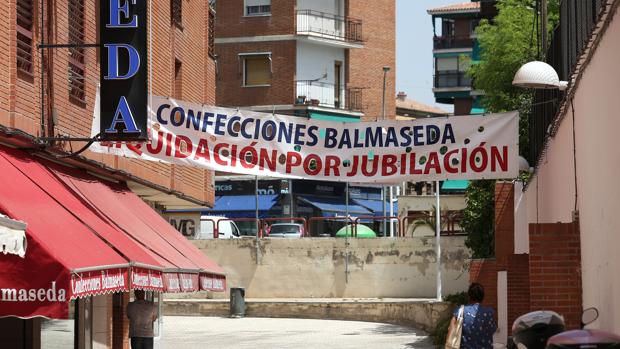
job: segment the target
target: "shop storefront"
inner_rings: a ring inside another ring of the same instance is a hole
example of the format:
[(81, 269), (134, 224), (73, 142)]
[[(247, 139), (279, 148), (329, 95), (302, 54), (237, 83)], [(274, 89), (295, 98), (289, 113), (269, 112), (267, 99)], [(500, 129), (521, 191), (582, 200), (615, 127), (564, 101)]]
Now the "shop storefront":
[[(156, 299), (163, 292), (192, 292), (202, 290), (221, 292), (226, 290), (226, 279), (223, 269), (205, 256), (172, 227), (155, 211), (130, 190), (124, 182), (112, 181), (93, 176), (84, 170), (67, 167), (32, 154), (0, 145), (0, 213), (8, 218), (25, 224), (26, 243), (22, 256), (18, 253), (2, 255), (0, 259), (0, 323), (23, 330), (6, 347), (40, 347), (40, 337), (39, 318), (67, 319), (71, 316), (80, 324), (86, 315), (90, 324), (102, 321), (111, 325), (105, 328), (123, 328), (127, 320), (122, 314), (131, 290), (140, 289), (152, 292)], [(85, 337), (97, 335), (85, 325), (76, 334), (75, 348)], [(98, 334), (126, 337), (122, 332)], [(103, 306), (94, 308), (93, 303), (100, 302)]]

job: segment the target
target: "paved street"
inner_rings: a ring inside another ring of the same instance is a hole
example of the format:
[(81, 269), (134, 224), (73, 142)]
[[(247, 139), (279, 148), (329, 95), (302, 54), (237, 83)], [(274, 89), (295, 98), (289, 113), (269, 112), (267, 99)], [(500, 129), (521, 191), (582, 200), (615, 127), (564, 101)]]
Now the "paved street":
[(429, 349), (433, 347), (424, 333), (410, 328), (378, 323), (326, 320), (251, 318), (236, 319), (209, 317), (185, 317), (169, 316), (164, 318), (164, 327), (163, 348), (187, 349), (196, 348), (238, 349), (247, 348), (270, 348), (284, 349), (288, 348), (303, 349), (320, 348), (324, 349), (331, 348), (397, 349), (412, 348)]

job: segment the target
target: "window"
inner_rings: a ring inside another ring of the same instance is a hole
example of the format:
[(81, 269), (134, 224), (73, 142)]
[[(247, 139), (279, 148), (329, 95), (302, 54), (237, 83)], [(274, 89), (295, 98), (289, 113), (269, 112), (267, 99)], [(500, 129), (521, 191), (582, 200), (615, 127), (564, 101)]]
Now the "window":
[[(85, 103), (85, 53), (83, 47), (70, 47), (68, 51), (68, 66), (69, 88), (69, 96), (71, 101), (81, 103)], [(76, 45), (80, 45), (84, 44), (84, 0), (69, 0), (68, 7), (68, 24), (69, 44)]]
[(245, 16), (252, 16), (271, 15), (271, 0), (245, 0)]
[(252, 54), (248, 55), (242, 55), (241, 57), (243, 61), (243, 86), (265, 86), (270, 84), (271, 80), (271, 59), (270, 54)]
[(33, 55), (32, 51), (33, 47), (33, 27), (34, 23), (33, 8), (33, 0), (17, 0), (16, 6), (17, 10), (17, 26), (16, 30), (17, 44), (17, 68), (18, 72), (24, 73), (31, 77), (33, 73)]
[(455, 34), (455, 23), (454, 19), (444, 19), (446, 18), (442, 19), (442, 34), (440, 34), (444, 37), (449, 36), (454, 36)]
[(182, 28), (182, 0), (171, 0), (171, 24), (178, 26), (180, 28)]
[(458, 57), (442, 57), (436, 59), (436, 69), (438, 72), (441, 71), (458, 71)]
[(207, 42), (208, 48), (208, 52), (209, 56), (213, 58), (215, 57), (214, 46), (214, 42), (215, 36), (214, 38), (215, 22), (215, 12), (212, 7), (209, 8), (208, 19), (208, 31), (207, 36), (208, 44)]

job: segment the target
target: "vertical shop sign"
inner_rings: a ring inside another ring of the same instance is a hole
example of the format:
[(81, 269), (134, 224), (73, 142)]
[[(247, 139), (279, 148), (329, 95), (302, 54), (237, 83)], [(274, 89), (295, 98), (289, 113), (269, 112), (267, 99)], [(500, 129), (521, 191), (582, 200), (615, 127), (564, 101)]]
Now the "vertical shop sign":
[(101, 47), (100, 54), (101, 70), (100, 77), (101, 89), (100, 112), (100, 125), (101, 139), (106, 140), (135, 141), (147, 139), (147, 58), (146, 0), (101, 0), (100, 17), (100, 33)]

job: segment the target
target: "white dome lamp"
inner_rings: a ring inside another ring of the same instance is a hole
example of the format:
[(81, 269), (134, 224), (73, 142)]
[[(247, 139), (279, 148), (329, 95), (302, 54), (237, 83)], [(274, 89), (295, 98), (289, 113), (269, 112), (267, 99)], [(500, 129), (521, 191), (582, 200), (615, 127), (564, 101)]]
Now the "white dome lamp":
[(537, 89), (557, 89), (564, 91), (568, 85), (568, 81), (560, 81), (557, 72), (547, 63), (539, 61), (533, 61), (525, 64), (519, 68), (514, 77), (512, 84), (519, 87)]

